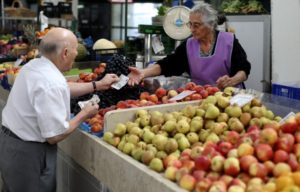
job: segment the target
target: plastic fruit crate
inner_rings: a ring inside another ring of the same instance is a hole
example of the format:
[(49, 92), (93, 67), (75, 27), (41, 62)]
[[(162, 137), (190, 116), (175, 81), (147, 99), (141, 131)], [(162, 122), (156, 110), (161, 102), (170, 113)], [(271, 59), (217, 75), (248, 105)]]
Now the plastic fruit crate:
[(300, 100), (300, 88), (296, 87), (289, 86), (285, 85), (276, 84), (272, 84), (272, 94), (280, 96), (282, 96), (294, 99)]

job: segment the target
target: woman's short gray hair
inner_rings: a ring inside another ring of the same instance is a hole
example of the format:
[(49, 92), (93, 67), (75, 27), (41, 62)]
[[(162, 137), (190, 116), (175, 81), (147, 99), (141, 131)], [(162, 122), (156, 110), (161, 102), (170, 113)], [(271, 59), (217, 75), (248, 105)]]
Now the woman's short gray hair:
[(209, 4), (208, 3), (200, 2), (200, 3), (194, 6), (191, 11), (190, 14), (198, 14), (202, 16), (202, 23), (203, 21), (205, 25), (208, 26), (212, 27), (214, 30), (217, 26), (218, 14), (216, 10)]

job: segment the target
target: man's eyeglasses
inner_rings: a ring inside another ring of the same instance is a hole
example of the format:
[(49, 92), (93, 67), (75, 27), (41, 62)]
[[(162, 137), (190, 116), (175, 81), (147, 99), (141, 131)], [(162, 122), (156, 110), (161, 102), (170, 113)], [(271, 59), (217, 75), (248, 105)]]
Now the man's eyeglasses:
[(197, 22), (195, 22), (191, 23), (193, 22), (190, 22), (186, 23), (187, 27), (192, 28), (192, 27), (197, 28), (201, 27), (201, 26), (205, 24), (203, 23)]

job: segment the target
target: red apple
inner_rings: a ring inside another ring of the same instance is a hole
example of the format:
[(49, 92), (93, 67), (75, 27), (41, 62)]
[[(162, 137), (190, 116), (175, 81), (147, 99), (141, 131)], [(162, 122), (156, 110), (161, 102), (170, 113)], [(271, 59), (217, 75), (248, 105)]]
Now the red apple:
[(142, 92), (140, 95), (140, 100), (148, 100), (148, 96), (150, 95), (149, 92)]
[(202, 96), (200, 94), (196, 93), (195, 93), (191, 95), (191, 100), (198, 100), (202, 99)]
[(188, 90), (193, 90), (193, 88), (197, 85), (193, 82), (189, 82), (185, 85), (185, 89)]
[(193, 91), (196, 91), (199, 95), (201, 91), (205, 89), (200, 85), (196, 85), (193, 89)]
[(284, 133), (289, 133), (293, 134), (297, 131), (298, 127), (298, 124), (296, 120), (295, 116), (293, 116), (289, 117), (280, 127), (280, 130)]
[(164, 174), (164, 176), (168, 179), (172, 181), (175, 181), (176, 179), (176, 173), (178, 169), (179, 168), (173, 167), (171, 167), (171, 166), (167, 168)]
[(253, 155), (254, 153), (254, 149), (252, 145), (248, 143), (242, 143), (242, 144), (238, 146), (237, 151), (238, 149), (238, 157), (242, 157), (248, 155)]
[(270, 160), (269, 161), (265, 161), (264, 164), (266, 167), (268, 171), (268, 174), (272, 173), (275, 166), (274, 162)]
[(298, 143), (293, 146), (293, 151), (297, 158), (300, 159), (300, 143)]
[(248, 133), (255, 131), (255, 132), (259, 132), (260, 130), (260, 128), (256, 125), (252, 125), (248, 127), (247, 132)]
[(241, 173), (236, 177), (242, 180), (245, 184), (247, 184), (251, 178), (249, 174), (243, 172)]
[(225, 137), (225, 141), (229, 142), (233, 145), (235, 145), (238, 141), (240, 137), (240, 134), (238, 132), (234, 131), (230, 131), (226, 133)]
[(234, 178), (230, 183), (228, 187), (229, 188), (231, 186), (239, 186), (243, 188), (244, 189), (246, 189), (246, 186), (245, 181), (244, 183), (241, 179), (237, 178)]
[(180, 162), (182, 162), (182, 167), (186, 167), (189, 171), (190, 172), (194, 169), (195, 165), (195, 161), (191, 160), (185, 160)]
[(231, 143), (226, 141), (222, 141), (218, 144), (217, 151), (218, 151), (224, 156), (228, 155), (227, 154), (233, 147)]
[(162, 87), (158, 88), (155, 92), (155, 93), (158, 98), (162, 98), (162, 97), (167, 95), (167, 91), (163, 88)]
[(249, 168), (251, 164), (258, 162), (258, 161), (254, 156), (250, 155), (246, 155), (246, 156), (241, 157), (239, 161), (240, 161), (240, 165), (242, 170), (247, 173), (248, 173)]
[(227, 188), (226, 183), (223, 181), (216, 181), (214, 182), (213, 182), (210, 189), (208, 190), (211, 192), (225, 192), (228, 190), (226, 190)]
[(283, 150), (279, 150), (275, 151), (273, 161), (275, 162), (273, 163), (286, 162), (289, 158), (289, 156), (287, 152)]
[(187, 174), (189, 174), (189, 170), (185, 167), (181, 167), (183, 168), (178, 169), (175, 176), (176, 177), (176, 181), (178, 181), (179, 182), (182, 177)]
[(273, 150), (271, 146), (267, 144), (259, 144), (255, 146), (255, 150), (257, 158), (261, 161), (263, 161), (261, 162), (267, 161), (273, 158)]
[(207, 173), (203, 170), (195, 170), (195, 172), (194, 170), (192, 174), (194, 178), (198, 181), (199, 181), (204, 178), (205, 178), (206, 174)]
[(273, 171), (273, 175), (276, 177), (280, 177), (278, 176), (283, 175), (291, 172), (292, 171), (290, 166), (288, 165), (290, 164), (279, 162), (281, 163), (277, 163), (274, 168)]
[(178, 157), (173, 154), (171, 154), (169, 155), (163, 159), (163, 163), (165, 168), (166, 168), (170, 165), (173, 160), (178, 160)]
[(148, 100), (154, 103), (158, 103), (159, 99), (158, 98), (155, 94), (152, 94), (148, 96)]
[(216, 92), (220, 91), (219, 88), (215, 87), (207, 87), (206, 89), (209, 95), (214, 95)]
[(225, 174), (232, 176), (236, 176), (238, 175), (240, 171), (240, 167), (239, 160), (237, 158), (233, 157), (230, 157), (226, 159), (224, 163), (224, 170)]
[(294, 139), (293, 135), (289, 134), (284, 134), (279, 138), (278, 139), (276, 143), (276, 149), (281, 149), (287, 152), (290, 152), (293, 148), (294, 143)]
[(206, 90), (202, 90), (201, 89), (200, 94), (202, 97), (204, 99), (208, 97), (208, 92)]
[(215, 181), (219, 180), (220, 176), (220, 173), (214, 172), (210, 172), (206, 175), (206, 179), (207, 178), (214, 182)]
[(195, 164), (195, 170), (202, 170), (206, 171), (210, 170), (211, 163), (211, 159), (206, 156), (203, 155), (201, 156), (197, 158), (196, 157)]
[(179, 89), (178, 87), (176, 91), (179, 93), (183, 92), (185, 90), (184, 87), (179, 87)]
[(293, 172), (297, 171), (297, 170), (299, 166), (299, 162), (298, 164), (297, 157), (296, 158), (295, 154), (290, 153), (289, 156), (288, 163), (290, 166)]
[[(296, 143), (300, 143), (300, 131), (298, 131), (294, 134), (295, 140)], [(300, 113), (299, 112), (299, 114), (300, 114)]]
[(225, 158), (223, 156), (219, 155), (215, 156), (214, 156), (211, 161), (211, 170), (212, 170), (216, 172), (221, 172), (223, 170), (223, 166), (225, 161)]
[(297, 122), (297, 123), (300, 127), (300, 112), (299, 112), (295, 114), (295, 118)]
[(278, 135), (276, 130), (272, 128), (267, 128), (263, 129), (260, 133), (260, 134), (259, 138), (261, 143), (264, 143), (272, 145), (275, 144), (278, 138)]
[(179, 185), (180, 187), (189, 191), (192, 191), (194, 188), (196, 184), (196, 180), (193, 176), (189, 174), (184, 174), (186, 175), (183, 175), (181, 179), (179, 181)]
[(202, 179), (196, 183), (195, 190), (195, 192), (203, 192), (208, 191), (212, 184), (212, 181), (211, 180), (207, 178), (204, 178)]
[(263, 179), (267, 176), (268, 172), (268, 171), (267, 167), (263, 164), (258, 162), (251, 164), (249, 168), (249, 175), (254, 177), (258, 177)]
[(227, 187), (233, 179), (233, 177), (228, 175), (222, 175), (219, 179), (219, 180), (224, 182), (226, 185)]

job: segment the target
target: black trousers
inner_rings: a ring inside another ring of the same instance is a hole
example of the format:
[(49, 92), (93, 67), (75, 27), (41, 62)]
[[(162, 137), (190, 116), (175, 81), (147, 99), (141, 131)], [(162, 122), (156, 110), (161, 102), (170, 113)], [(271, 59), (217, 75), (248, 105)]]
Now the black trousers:
[(0, 171), (2, 176), (3, 184), (3, 192), (56, 192), (56, 168), (57, 146), (46, 143), (30, 142), (24, 141), (14, 136), (15, 135), (5, 128), (0, 130)]

